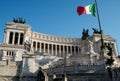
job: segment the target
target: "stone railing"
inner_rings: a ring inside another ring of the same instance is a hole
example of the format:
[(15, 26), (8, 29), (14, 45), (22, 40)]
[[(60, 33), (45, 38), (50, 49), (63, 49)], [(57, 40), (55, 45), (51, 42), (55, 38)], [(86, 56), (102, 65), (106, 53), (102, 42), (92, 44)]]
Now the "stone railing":
[(80, 38), (74, 38), (68, 37), (58, 36), (46, 34), (34, 32), (32, 32), (32, 38), (44, 40), (57, 42), (70, 43), (75, 43), (79, 44), (80, 42)]
[(81, 65), (79, 66), (69, 66), (63, 67), (51, 68), (44, 70), (48, 73), (52, 73), (61, 74), (64, 72), (69, 73), (82, 73), (84, 72), (97, 71), (95, 72), (100, 71), (104, 71), (105, 68), (104, 65), (90, 65), (92, 66), (85, 65)]
[(0, 61), (0, 66), (3, 65), (7, 65), (7, 62), (5, 61)]
[(0, 66), (7, 66), (5, 65), (11, 66), (15, 66), (16, 68), (17, 64), (16, 62), (6, 61), (0, 61)]
[(23, 49), (25, 47), (23, 45), (19, 45), (7, 44), (3, 43), (1, 44), (0, 45), (0, 50), (10, 49), (8, 48), (15, 50), (14, 48)]

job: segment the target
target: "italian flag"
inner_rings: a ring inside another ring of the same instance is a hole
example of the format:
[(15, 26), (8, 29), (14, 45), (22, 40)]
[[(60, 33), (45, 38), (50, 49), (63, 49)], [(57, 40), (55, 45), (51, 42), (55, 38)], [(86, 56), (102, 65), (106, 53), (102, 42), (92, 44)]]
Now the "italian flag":
[(92, 14), (94, 17), (96, 13), (95, 12), (95, 4), (91, 4), (84, 7), (82, 6), (78, 6), (77, 8), (77, 11), (78, 15), (85, 14)]

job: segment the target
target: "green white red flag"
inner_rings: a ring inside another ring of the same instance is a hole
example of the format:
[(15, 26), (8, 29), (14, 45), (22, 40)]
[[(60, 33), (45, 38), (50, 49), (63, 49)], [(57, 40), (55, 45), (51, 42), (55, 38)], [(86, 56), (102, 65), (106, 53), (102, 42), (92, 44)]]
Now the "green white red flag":
[(85, 14), (92, 14), (94, 17), (96, 15), (95, 8), (95, 4), (89, 4), (91, 5), (83, 6), (79, 6), (77, 7), (77, 11), (78, 15)]

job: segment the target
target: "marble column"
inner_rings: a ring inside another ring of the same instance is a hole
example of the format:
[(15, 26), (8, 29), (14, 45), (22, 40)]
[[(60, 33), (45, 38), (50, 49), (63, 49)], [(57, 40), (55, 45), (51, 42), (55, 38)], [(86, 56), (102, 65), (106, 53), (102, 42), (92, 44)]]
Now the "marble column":
[(59, 55), (61, 58), (61, 45), (59, 45)]
[(8, 44), (9, 42), (10, 36), (10, 32), (6, 31), (5, 42), (6, 43)]
[(45, 54), (45, 43), (43, 43), (44, 46), (43, 51)]
[(51, 51), (53, 56), (53, 44), (51, 44), (51, 49), (52, 47)]
[(40, 44), (40, 48), (39, 49), (41, 53), (41, 42), (39, 42)]
[(19, 46), (20, 42), (20, 33), (18, 33), (18, 43), (17, 43)]
[(59, 56), (56, 54), (58, 53), (57, 50), (57, 45), (55, 45), (55, 56)]
[(37, 49), (37, 42), (35, 40), (36, 45), (35, 46), (35, 52)]
[(66, 54), (68, 54), (68, 46), (65, 47), (67, 47)]
[(76, 46), (74, 46), (74, 55), (76, 55)]
[(48, 77), (47, 73), (44, 73), (45, 79), (45, 81), (48, 81)]
[(12, 44), (14, 44), (15, 38), (15, 32), (13, 32)]
[(7, 43), (6, 41), (7, 35), (7, 31), (5, 29), (4, 34), (4, 41), (2, 42)]
[(50, 54), (49, 45), (48, 43), (47, 46), (48, 54)]

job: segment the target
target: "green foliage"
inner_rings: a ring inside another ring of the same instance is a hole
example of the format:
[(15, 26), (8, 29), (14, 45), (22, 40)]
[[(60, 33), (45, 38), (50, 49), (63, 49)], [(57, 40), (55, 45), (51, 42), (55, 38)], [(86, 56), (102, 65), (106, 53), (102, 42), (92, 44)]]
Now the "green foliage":
[(106, 64), (110, 66), (113, 64), (114, 60), (111, 56), (110, 60), (109, 57), (106, 61)]
[(107, 58), (106, 61), (106, 65), (112, 66), (111, 65), (113, 64), (114, 60), (112, 56), (112, 48), (109, 43), (108, 46), (106, 46), (108, 49), (110, 51), (106, 54), (111, 58)]

